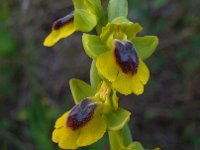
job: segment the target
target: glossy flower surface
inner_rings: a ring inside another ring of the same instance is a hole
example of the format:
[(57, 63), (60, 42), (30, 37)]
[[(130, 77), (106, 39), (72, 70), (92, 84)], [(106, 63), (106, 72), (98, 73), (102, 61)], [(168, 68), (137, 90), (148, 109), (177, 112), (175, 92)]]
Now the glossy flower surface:
[(85, 51), (88, 55), (96, 60), (96, 66), (99, 73), (101, 75), (110, 82), (113, 88), (122, 94), (128, 95), (129, 94), (134, 93), (137, 95), (142, 94), (144, 90), (144, 86), (147, 82), (149, 78), (149, 71), (143, 60), (149, 57), (154, 51), (158, 43), (157, 37), (153, 36), (136, 37), (136, 34), (142, 30), (142, 27), (137, 23), (133, 23), (124, 18), (116, 18), (115, 20), (102, 29), (102, 32), (100, 36), (97, 36), (85, 34), (83, 36), (83, 42)]
[(100, 106), (96, 102), (87, 99), (83, 100), (78, 104), (74, 106), (71, 110), (65, 113), (56, 121), (55, 128), (52, 135), (52, 140), (56, 143), (58, 143), (59, 147), (63, 149), (76, 149), (79, 147), (86, 146), (91, 144), (97, 141), (103, 136), (106, 131), (106, 124), (104, 120), (101, 115), (100, 111), (98, 110)]

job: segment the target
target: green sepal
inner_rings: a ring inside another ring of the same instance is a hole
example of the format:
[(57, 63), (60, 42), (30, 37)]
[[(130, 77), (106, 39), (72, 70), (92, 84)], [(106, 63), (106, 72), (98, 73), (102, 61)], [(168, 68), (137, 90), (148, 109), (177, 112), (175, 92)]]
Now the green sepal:
[(77, 9), (84, 9), (89, 11), (92, 12), (92, 13), (98, 15), (96, 14), (101, 13), (101, 9), (102, 9), (101, 5), (101, 1), (99, 0), (73, 0), (74, 8)]
[(101, 16), (102, 12), (101, 1), (99, 0), (85, 0), (85, 3), (87, 7), (87, 9), (91, 10), (90, 11), (98, 16)]
[(146, 36), (142, 37), (137, 37), (132, 39), (132, 41), (135, 47), (138, 54), (141, 58), (142, 59), (144, 60), (151, 56), (155, 50), (158, 44), (158, 38), (155, 36)]
[(75, 10), (78, 9), (86, 9), (85, 4), (84, 6), (84, 1), (86, 0), (73, 0), (73, 3)]
[(86, 34), (83, 34), (82, 39), (84, 49), (87, 55), (92, 58), (95, 58), (106, 51), (107, 51), (108, 48), (107, 47), (101, 40), (99, 36)]
[(110, 146), (111, 150), (122, 150), (120, 149), (124, 148), (128, 147), (131, 142), (132, 142), (132, 138), (130, 130), (127, 124), (120, 130), (116, 131), (110, 131), (108, 132), (109, 136)]
[(127, 23), (132, 23), (125, 17), (122, 16), (118, 17), (114, 19), (113, 19), (111, 23), (114, 24), (120, 24), (124, 23), (122, 24)]
[(106, 41), (111, 38), (116, 38), (122, 40), (126, 40), (122, 38), (125, 38), (129, 40), (133, 39), (136, 35), (138, 33), (142, 30), (142, 28), (139, 23), (134, 23), (129, 21), (127, 18), (123, 17), (117, 17), (119, 18), (115, 18), (112, 22), (107, 24), (106, 26), (102, 28), (102, 32), (100, 36), (101, 40), (105, 42)]
[(97, 19), (95, 15), (86, 10), (82, 9), (76, 9), (74, 13), (74, 23), (76, 30), (84, 32), (88, 32), (92, 30), (95, 27), (97, 23)]
[(102, 80), (98, 73), (96, 66), (96, 63), (94, 59), (91, 64), (90, 73), (90, 82), (93, 89), (97, 89), (97, 88), (99, 84), (99, 82), (100, 84)]
[(128, 13), (128, 4), (127, 0), (110, 0), (108, 8), (108, 21), (111, 22), (114, 18), (121, 17), (119, 16), (127, 17)]
[(69, 83), (70, 84), (70, 88), (72, 93), (73, 98), (76, 104), (77, 104), (82, 100), (87, 97), (92, 96), (95, 94), (95, 90), (89, 85), (83, 81), (78, 79), (71, 79)]
[(101, 0), (86, 0), (88, 1), (87, 4), (87, 5), (91, 12), (95, 14), (97, 18), (97, 23), (96, 30), (99, 35), (101, 32), (102, 27), (106, 25), (107, 23), (107, 13), (108, 12), (104, 11), (104, 9), (102, 5)]
[(133, 142), (132, 141), (129, 145), (127, 149), (121, 149), (124, 150), (144, 150), (144, 149), (141, 143), (136, 141)]
[(119, 98), (117, 96), (117, 91), (113, 90), (111, 100), (113, 109), (116, 110), (118, 109), (118, 104), (119, 106), (118, 102)]
[(104, 115), (108, 130), (112, 131), (116, 131), (122, 129), (125, 125), (130, 119), (130, 117), (131, 113), (128, 111), (122, 108), (119, 108), (116, 110), (111, 111)]

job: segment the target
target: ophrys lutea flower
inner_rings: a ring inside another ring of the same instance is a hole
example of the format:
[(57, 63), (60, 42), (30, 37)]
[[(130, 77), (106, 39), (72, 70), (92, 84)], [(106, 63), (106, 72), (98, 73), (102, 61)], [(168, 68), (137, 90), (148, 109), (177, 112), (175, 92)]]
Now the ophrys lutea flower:
[(101, 4), (99, 0), (92, 0), (94, 1), (88, 0), (73, 0), (74, 7), (74, 11), (73, 11), (67, 15), (59, 19), (53, 23), (52, 29), (51, 33), (47, 36), (44, 42), (44, 45), (49, 47), (52, 46), (61, 39), (69, 36), (75, 32), (75, 31), (88, 32), (92, 30), (97, 24), (97, 23), (99, 16), (99, 12), (101, 9)]
[(98, 102), (92, 101), (88, 99), (84, 99), (86, 100), (83, 100), (78, 104), (74, 106), (71, 110), (65, 113), (56, 121), (55, 128), (52, 135), (52, 140), (56, 143), (58, 143), (59, 147), (65, 149), (76, 149), (79, 147), (90, 145), (98, 140), (103, 136), (106, 131), (106, 124), (101, 115), (100, 110), (99, 110), (101, 106)]
[(91, 57), (96, 60), (96, 66), (99, 73), (102, 77), (108, 80), (111, 84), (111, 86), (119, 92), (126, 95), (133, 93), (137, 95), (142, 94), (144, 90), (144, 86), (147, 82), (149, 78), (149, 71), (143, 60), (147, 58), (152, 54), (156, 47), (158, 43), (157, 37), (153, 36), (136, 37), (136, 34), (142, 30), (142, 27), (137, 23), (133, 23), (122, 17), (121, 17), (114, 20), (102, 29), (102, 32), (100, 36), (97, 36), (85, 34), (83, 36), (83, 40), (84, 48), (87, 54)]

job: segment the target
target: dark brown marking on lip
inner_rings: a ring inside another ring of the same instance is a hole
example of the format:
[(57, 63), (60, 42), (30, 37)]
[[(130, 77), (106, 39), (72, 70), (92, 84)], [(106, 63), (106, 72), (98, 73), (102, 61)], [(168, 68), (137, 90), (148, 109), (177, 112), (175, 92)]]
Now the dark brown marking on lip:
[(83, 100), (71, 110), (71, 111), (66, 122), (67, 126), (73, 129), (74, 130), (75, 130), (83, 126), (92, 119), (96, 106), (96, 104), (92, 102), (87, 99), (85, 99)]
[(53, 27), (54, 30), (58, 30), (59, 29), (68, 23), (72, 22), (74, 19), (74, 12), (72, 11), (71, 13), (64, 17), (59, 19), (58, 20), (54, 22)]
[(134, 74), (137, 72), (138, 67), (139, 63), (139, 59), (135, 49), (132, 43), (129, 41), (121, 42), (123, 41), (116, 40), (115, 44), (115, 48), (114, 52), (117, 64), (118, 64), (124, 73), (133, 75)]

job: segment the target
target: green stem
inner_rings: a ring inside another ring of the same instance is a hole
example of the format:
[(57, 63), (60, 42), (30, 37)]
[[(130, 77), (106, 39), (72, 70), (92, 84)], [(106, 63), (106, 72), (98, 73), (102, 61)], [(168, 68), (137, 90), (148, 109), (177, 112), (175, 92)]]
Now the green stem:
[(127, 124), (120, 130), (116, 131), (109, 131), (108, 134), (109, 134), (109, 138), (110, 146), (111, 150), (119, 150), (123, 148), (128, 147), (131, 142), (132, 142), (132, 138), (130, 130)]

